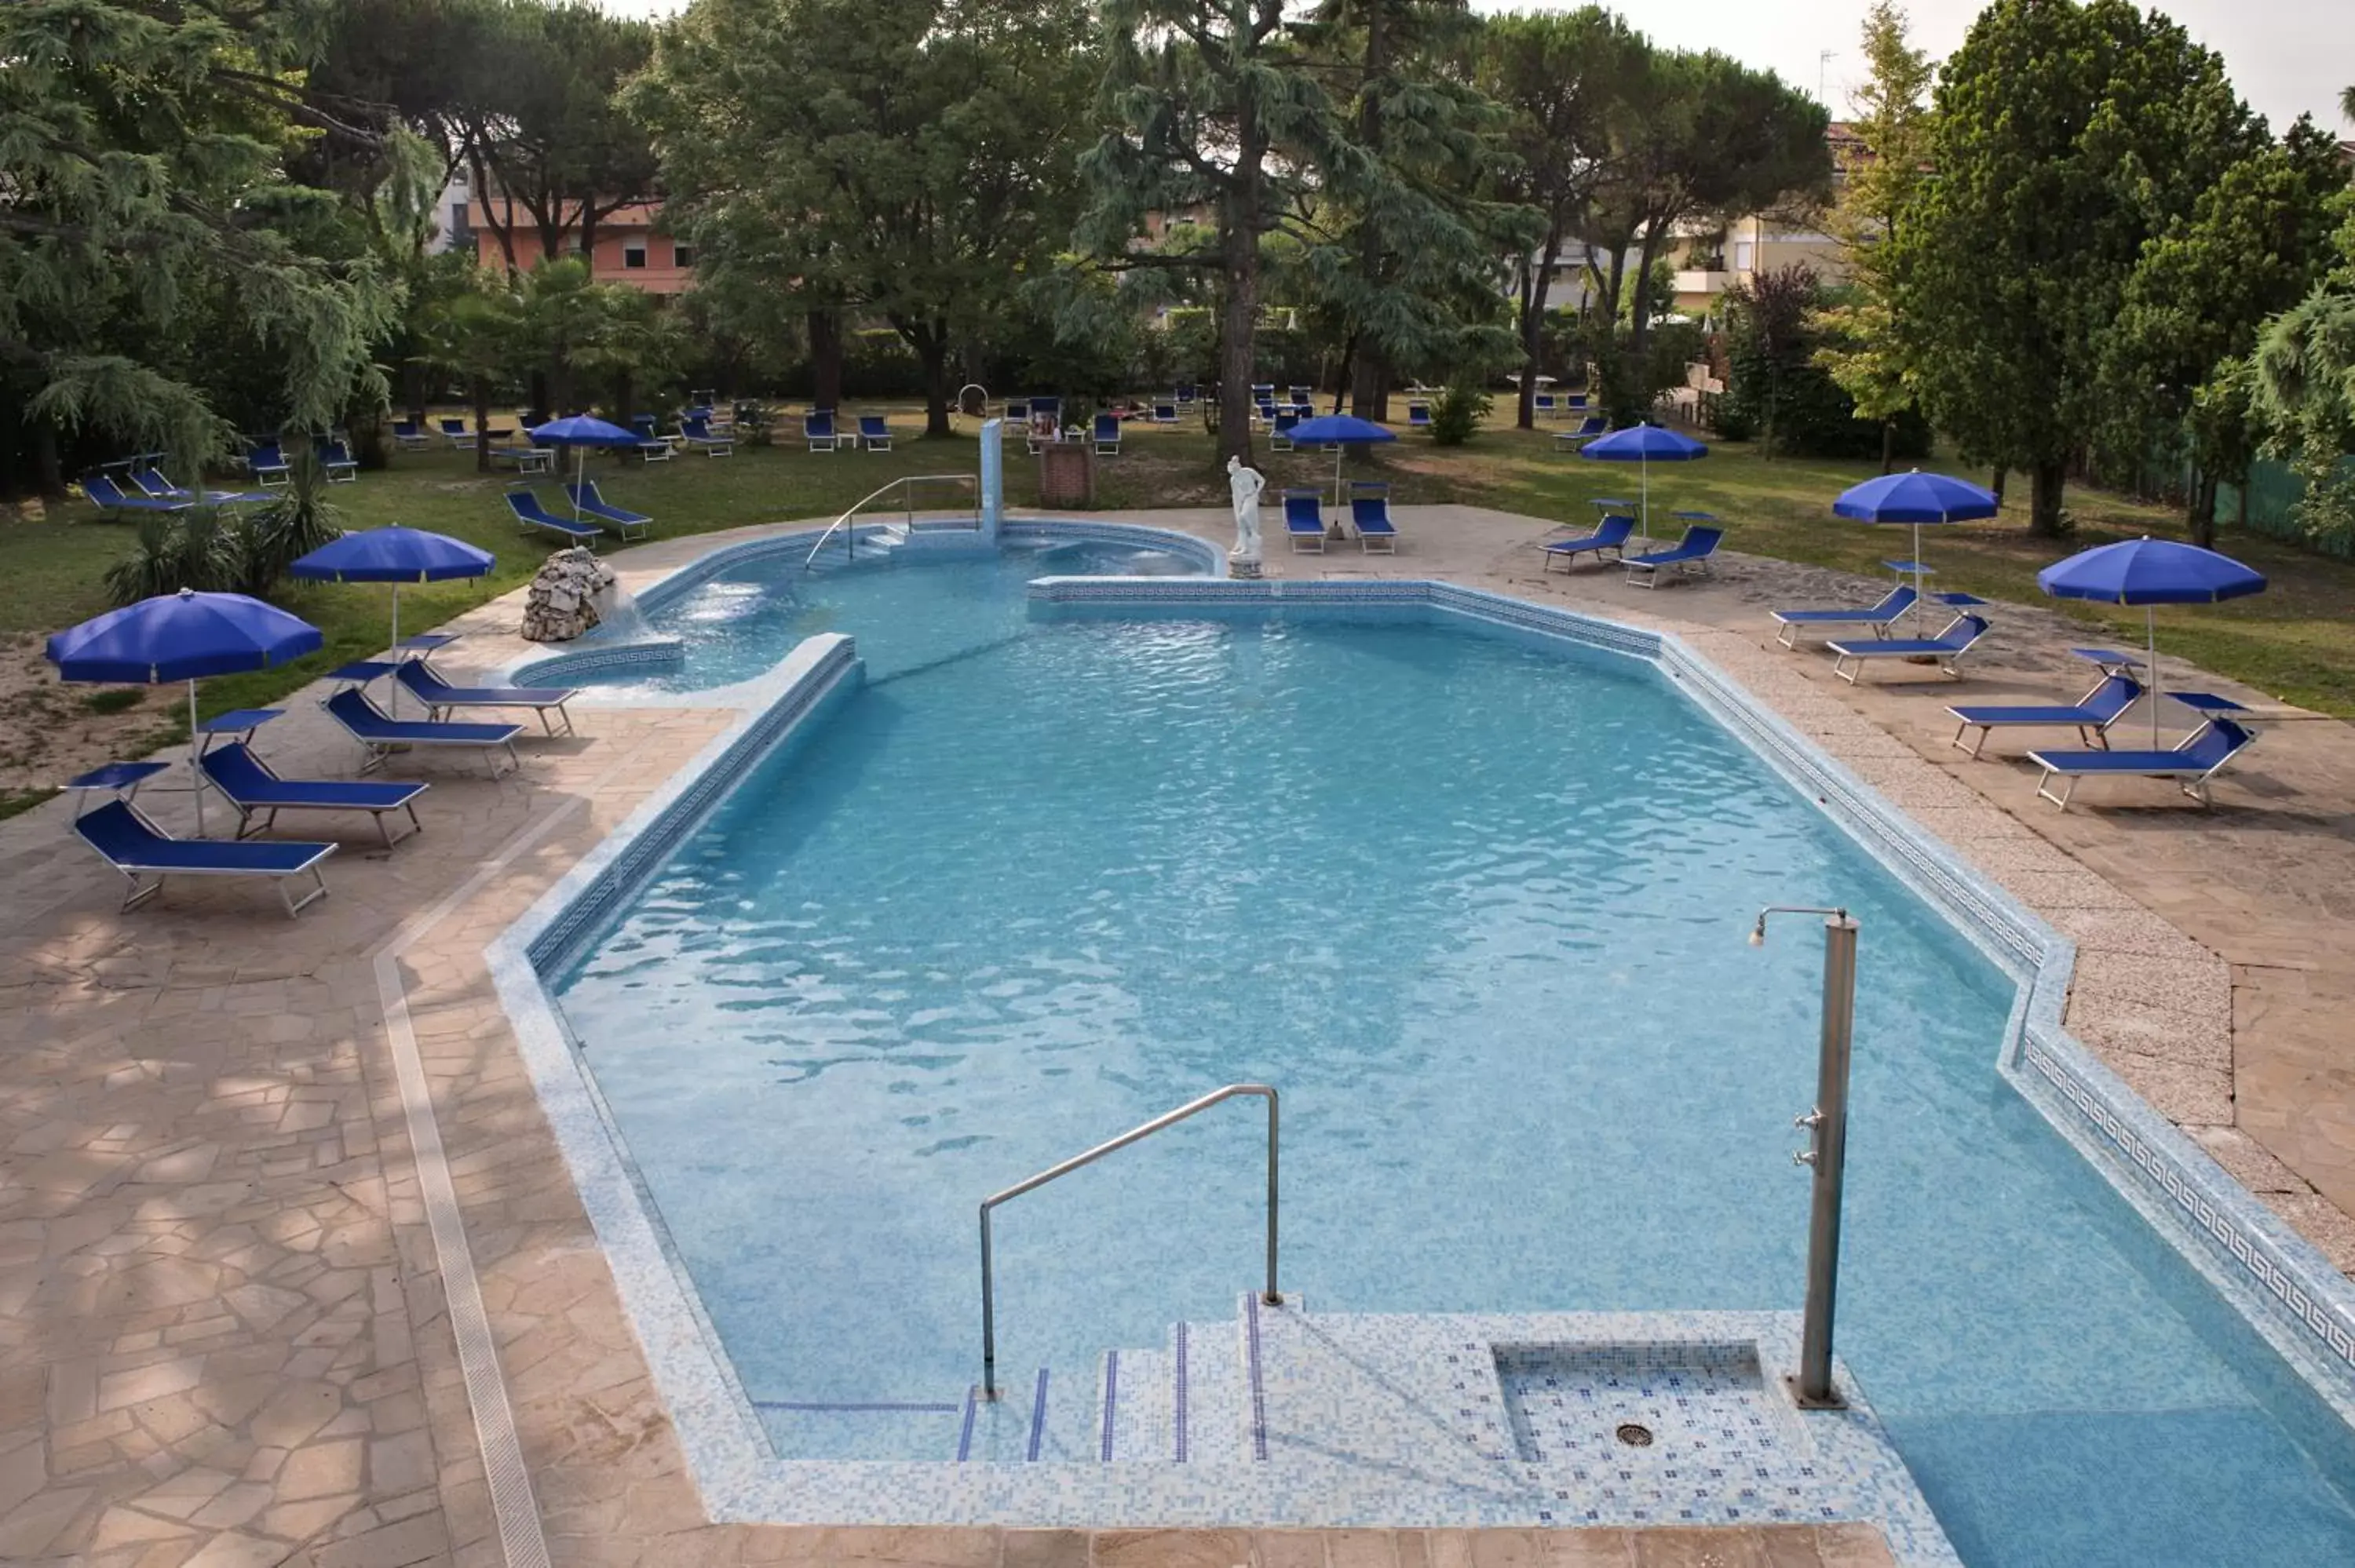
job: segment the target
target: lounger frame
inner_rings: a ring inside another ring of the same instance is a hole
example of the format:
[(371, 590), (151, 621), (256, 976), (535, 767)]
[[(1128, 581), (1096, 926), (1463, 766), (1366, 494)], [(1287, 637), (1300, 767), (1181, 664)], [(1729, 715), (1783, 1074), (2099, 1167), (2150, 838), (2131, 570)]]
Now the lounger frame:
[[(2203, 810), (2212, 808), (2211, 782), (2218, 773), (2254, 744), (2256, 736), (2243, 726), (2240, 726), (2244, 738), (2211, 763), (2171, 768), (2099, 768), (2079, 770), (2050, 761), (2042, 752), (2031, 751), (2028, 758), (2044, 770), (2038, 783), (2036, 794), (2065, 812), (2078, 783), (2090, 777), (2119, 777), (2174, 781), (2181, 793), (2196, 801)], [(2187, 751), (2212, 724), (2212, 720), (2175, 749)], [(2058, 795), (2051, 791), (2055, 779), (2067, 780)]]
[[(372, 818), (387, 849), (422, 830), (414, 806), (415, 797), (431, 787), (425, 782), (415, 783), (409, 797), (394, 806), (370, 806), (354, 802), (321, 800), (250, 803), (241, 800), (218, 779), (207, 773), (207, 784), (240, 814), (238, 840), (273, 830), (278, 813), (282, 810), (368, 812)], [(274, 782), (286, 783), (260, 756), (247, 748), (248, 758)], [(396, 835), (388, 819), (396, 812), (406, 813), (411, 827)]]
[[(1770, 614), (1779, 626), (1776, 641), (1786, 649), (1796, 649), (1796, 638), (1805, 629), (1854, 626), (1870, 630), (1876, 637), (1886, 638), (1889, 628), (1913, 610), (1920, 601), (1918, 596), (1908, 593), (1901, 586), (1874, 605), (1846, 612), (1771, 610)], [(1903, 602), (1891, 611), (1887, 606), (1902, 593), (1907, 593)]]
[[(291, 919), (298, 917), (301, 910), (328, 894), (318, 864), (336, 852), (336, 844), (318, 844), (316, 853), (298, 866), (283, 870), (221, 867), (159, 866), (138, 862), (119, 861), (90, 845), (111, 868), (125, 878), (130, 886), (117, 912), (127, 912), (158, 895), (170, 876), (267, 877), (272, 881)], [(146, 827), (159, 837), (171, 837), (126, 800), (122, 802)], [(298, 898), (287, 885), (292, 879), (307, 875), (313, 885)], [(143, 885), (141, 878), (153, 878)]]
[[(559, 688), (564, 694), (553, 699), (496, 701), (492, 700), (446, 701), (400, 677), (407, 670), (413, 669), (449, 691), (473, 691), (481, 689), (460, 687), (440, 675), (422, 659), (406, 661), (393, 677), (402, 688), (427, 706), (430, 722), (450, 722), (450, 715), (461, 709), (521, 708), (534, 711), (542, 722), (545, 734), (572, 736), (576, 733), (567, 705), (578, 693), (576, 689)], [(564, 720), (559, 732), (549, 720), (550, 710)]]
[[(2041, 719), (2030, 718), (1989, 720), (1966, 718), (1959, 709), (1949, 705), (1946, 713), (1958, 720), (1958, 729), (1949, 745), (1966, 751), (1971, 758), (1977, 759), (1996, 728), (2074, 727), (2086, 749), (2109, 750), (2107, 733), (2146, 694), (2139, 683), (2135, 683), (2135, 695), (2106, 719), (2090, 714), (2079, 720)], [(2083, 713), (2115, 677), (2105, 675), (2073, 705), (2051, 705), (2053, 708), (2070, 707)], [(1981, 733), (1966, 745), (1966, 736), (1975, 728)]]
[[(1934, 639), (1880, 640), (1880, 644), (1859, 644), (1853, 647), (1838, 641), (1826, 644), (1834, 656), (1834, 673), (1852, 684), (1859, 684), (1862, 670), (1870, 660), (1894, 658), (1933, 658), (1940, 673), (1953, 679), (1960, 679), (1959, 662), (1986, 637), (1990, 627), (1984, 619), (1965, 614), (1956, 616)], [(1967, 641), (1958, 645), (1929, 646), (1940, 642), (1963, 621), (1978, 619), (1981, 629)]]
[[(319, 705), (363, 750), (365, 755), (359, 771), (363, 776), (383, 766), (404, 748), (421, 747), (471, 747), (483, 751), (493, 779), (521, 768), (521, 760), (512, 743), (522, 726), (506, 725), (507, 734), (499, 739), (406, 736), (380, 737), (368, 736), (352, 729), (325, 700)], [(503, 751), (509, 766), (502, 769), (497, 756)], [(387, 723), (413, 721), (395, 721), (387, 716)]]

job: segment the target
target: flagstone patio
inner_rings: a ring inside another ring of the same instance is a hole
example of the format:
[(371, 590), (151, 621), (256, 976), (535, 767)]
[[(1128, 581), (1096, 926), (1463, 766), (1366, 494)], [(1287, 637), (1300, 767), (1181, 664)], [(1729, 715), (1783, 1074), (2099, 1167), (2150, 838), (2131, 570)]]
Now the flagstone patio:
[[(1068, 1532), (709, 1525), (484, 969), (484, 946), (734, 716), (685, 706), (582, 709), (581, 737), (530, 742), (525, 768), (494, 783), (465, 763), (423, 762), (425, 832), (387, 853), (355, 834), (325, 869), (333, 895), (290, 923), (267, 888), (179, 884), (136, 915), (117, 914), (118, 882), (70, 837), (62, 800), (0, 825), (0, 1559), (121, 1568), (832, 1563), (959, 1564), (1864, 1564), (1889, 1561), (1873, 1531)], [(2050, 612), (1998, 608), (1992, 656), (1966, 688), (1933, 677), (1850, 690), (1815, 655), (1774, 649), (1761, 605), (1850, 588), (1799, 568), (1733, 557), (1715, 583), (1645, 594), (1609, 572), (1541, 573), (1537, 520), (1452, 507), (1402, 509), (1397, 558), (1271, 556), (1270, 574), (1439, 576), (1674, 630), (2081, 943), (2071, 1029), (2345, 1269), (2355, 1262), (2355, 1073), (2343, 1015), (2355, 996), (2355, 735), (2336, 722), (2276, 723), (2205, 815), (2162, 788), (2114, 783), (2065, 816), (2032, 799), (2030, 772), (1946, 748), (1945, 694), (2048, 696), (2081, 683)], [(308, 698), (265, 737), (282, 772), (346, 774), (355, 758)], [(462, 668), (503, 663), (520, 606), (514, 595), (466, 618)], [(726, 540), (662, 542), (615, 557), (635, 581)], [(1223, 539), (1220, 512), (1136, 516)], [(141, 796), (166, 824), (186, 826), (186, 797)]]

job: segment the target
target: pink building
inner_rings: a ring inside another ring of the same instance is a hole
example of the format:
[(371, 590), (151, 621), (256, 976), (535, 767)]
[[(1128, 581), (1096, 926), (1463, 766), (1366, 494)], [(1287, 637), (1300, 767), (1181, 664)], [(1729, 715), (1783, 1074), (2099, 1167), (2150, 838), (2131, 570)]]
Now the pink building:
[[(687, 290), (693, 280), (692, 248), (659, 229), (659, 207), (649, 202), (626, 205), (598, 219), (590, 263), (593, 281), (626, 284), (654, 294), (677, 294)], [(508, 254), (490, 219), (496, 216), (507, 230), (516, 265), (528, 270), (544, 254), (538, 229), (529, 212), (506, 197), (491, 197), (476, 204), (467, 216), (482, 266), (506, 266)], [(565, 234), (566, 253), (578, 254), (579, 232), (577, 224)]]

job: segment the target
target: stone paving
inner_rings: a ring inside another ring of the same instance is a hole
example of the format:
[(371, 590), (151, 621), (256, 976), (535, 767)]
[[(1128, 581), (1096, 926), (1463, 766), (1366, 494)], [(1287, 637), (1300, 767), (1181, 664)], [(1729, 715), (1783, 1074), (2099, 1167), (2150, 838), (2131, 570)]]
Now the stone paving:
[[(426, 832), (386, 853), (356, 833), (325, 868), (333, 895), (289, 923), (266, 887), (178, 883), (133, 916), (115, 913), (121, 885), (69, 837), (64, 800), (0, 825), (0, 1560), (116, 1568), (404, 1568), (408, 1563), (719, 1564), (1590, 1564), (1858, 1565), (1889, 1561), (1873, 1531), (1069, 1532), (715, 1526), (708, 1523), (483, 966), (484, 945), (732, 716), (712, 709), (585, 709), (582, 737), (531, 742), (525, 768), (495, 783), (462, 764), (424, 761)], [(1902, 694), (1832, 683), (1821, 658), (1773, 649), (1756, 601), (1796, 586), (1788, 569), (1735, 559), (1718, 584), (1642, 594), (1604, 573), (1540, 577), (1535, 520), (1464, 508), (1401, 508), (1407, 542), (1396, 561), (1271, 557), (1272, 571), (1449, 577), (1677, 630), (2083, 944), (2072, 1027), (2344, 1266), (2355, 1262), (2355, 1081), (2335, 1012), (2347, 1000), (2355, 739), (2339, 724), (2280, 724), (2207, 817), (2130, 785), (2064, 817), (2033, 802), (2019, 768), (1947, 753), (1934, 717), (1951, 689), (1980, 697), (2058, 690), (2066, 678), (2007, 610), (1990, 666), (1969, 683)], [(347, 774), (353, 755), (312, 711), (310, 693), (264, 739), (287, 773)], [(467, 616), (464, 667), (503, 663), (519, 607), (517, 595)], [(442, 1168), (413, 1163), (411, 1127), (438, 1140), (464, 1231), (436, 1239), (427, 1203)], [(456, 1347), (473, 1321), (487, 1325), (497, 1377), (469, 1389)], [(711, 547), (709, 535), (620, 555), (629, 579)], [(490, 1479), (517, 1439), (531, 1490), (495, 1499)], [(1149, 520), (1223, 537), (1222, 514), (1160, 513)], [(141, 803), (185, 829), (188, 801), (149, 791)], [(404, 1067), (429, 1101), (403, 1098)]]

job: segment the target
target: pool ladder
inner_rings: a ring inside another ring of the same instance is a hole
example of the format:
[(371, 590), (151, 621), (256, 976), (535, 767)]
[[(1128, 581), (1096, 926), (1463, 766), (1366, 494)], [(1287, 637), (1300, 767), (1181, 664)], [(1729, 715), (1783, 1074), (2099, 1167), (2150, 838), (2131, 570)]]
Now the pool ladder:
[(1241, 1083), (1223, 1086), (982, 1200), (979, 1209), (982, 1316), (984, 1360), (983, 1397), (993, 1402), (998, 1397), (995, 1381), (995, 1335), (992, 1217), (995, 1208), (1228, 1100), (1246, 1097), (1263, 1098), (1267, 1110), (1266, 1206), (1265, 1243), (1266, 1279), (1262, 1299), (1272, 1306), (1283, 1303), (1278, 1288), (1278, 1227), (1279, 1105), (1277, 1089), (1266, 1084)]
[(966, 473), (903, 475), (882, 485), (847, 509), (822, 533), (804, 561), (805, 571), (811, 568), (838, 530), (844, 535), (844, 559), (855, 559), (857, 538), (854, 520), (859, 513), (897, 490), (901, 492), (902, 535), (915, 532), (913, 487), (922, 484), (954, 484), (968, 489), (974, 496), (970, 522), (959, 521), (956, 525), (978, 531), (982, 526), (977, 475)]

